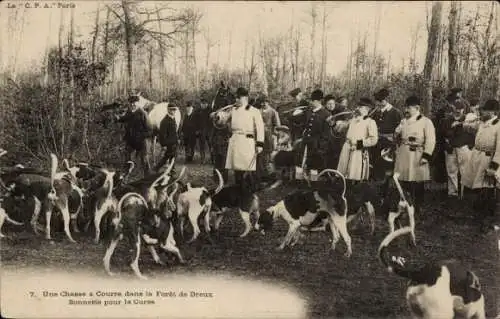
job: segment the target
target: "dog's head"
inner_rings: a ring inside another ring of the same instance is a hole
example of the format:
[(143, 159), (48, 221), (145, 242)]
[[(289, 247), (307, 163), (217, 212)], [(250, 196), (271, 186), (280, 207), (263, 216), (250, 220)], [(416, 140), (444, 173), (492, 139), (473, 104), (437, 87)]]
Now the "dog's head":
[[(274, 220), (279, 212), (278, 212), (280, 208), (279, 202), (278, 204), (272, 206), (268, 208), (260, 214), (256, 224), (255, 226), (256, 230), (260, 231), (262, 235), (263, 234), (272, 230), (274, 222)], [(281, 200), (280, 203), (282, 203)]]

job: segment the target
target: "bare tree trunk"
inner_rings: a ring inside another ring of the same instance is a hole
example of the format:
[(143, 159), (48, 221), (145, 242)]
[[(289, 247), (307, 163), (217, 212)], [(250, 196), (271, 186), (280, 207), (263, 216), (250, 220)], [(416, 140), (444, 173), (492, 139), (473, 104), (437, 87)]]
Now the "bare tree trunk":
[(322, 28), (322, 45), (321, 60), (321, 64), (320, 83), (321, 87), (324, 87), (326, 74), (327, 52), (327, 15), (325, 6), (323, 6)]
[(194, 72), (193, 81), (194, 79), (194, 87), (198, 92), (199, 88), (199, 84), (198, 71), (196, 57), (196, 34), (198, 26), (197, 24), (197, 20), (194, 20), (190, 23), (192, 24), (191, 33), (191, 52), (192, 58), (191, 56), (192, 62), (192, 72)]
[(152, 46), (149, 46), (148, 51), (148, 67), (149, 65), (148, 72), (148, 80), (149, 86), (152, 90), (154, 88), (153, 83), (153, 63), (154, 61), (153, 50)]
[(311, 31), (311, 38), (310, 57), (311, 61), (310, 68), (310, 78), (311, 86), (315, 85), (316, 78), (316, 74), (315, 69), (316, 68), (315, 49), (316, 42), (315, 40), (316, 36), (317, 12), (316, 3), (312, 2), (311, 5), (311, 16), (312, 20)]
[(489, 63), (492, 56), (490, 55), (492, 54), (490, 46), (490, 38), (493, 25), (495, 6), (493, 1), (491, 5), (490, 13), (487, 26), (485, 32), (484, 39), (483, 48), (481, 55), (479, 78), (480, 88), (480, 99), (483, 100), (485, 93), (486, 85), (488, 81), (487, 80), (489, 76), (491, 71), (489, 67), (495, 63)]
[(227, 68), (231, 68), (232, 64), (232, 44), (233, 32), (232, 27), (229, 33), (228, 46), (228, 53)]
[(60, 17), (60, 22), (58, 40), (58, 98), (59, 110), (60, 114), (59, 125), (61, 137), (60, 138), (60, 144), (59, 157), (64, 157), (65, 133), (64, 134), (65, 113), (63, 99), (64, 90), (63, 87), (62, 61), (63, 57), (63, 42), (62, 42), (64, 22), (64, 17), (63, 10), (61, 10)]
[(95, 62), (96, 54), (96, 45), (99, 33), (99, 24), (100, 4), (98, 4), (97, 10), (96, 12), (94, 32), (92, 39), (91, 50), (91, 62), (93, 63)]
[(449, 89), (456, 87), (457, 81), (458, 63), (457, 32), (459, 23), (458, 18), (458, 2), (454, 1), (451, 1), (451, 6), (449, 16), (448, 39), (448, 85)]
[[(44, 62), (45, 66), (44, 70), (45, 70), (44, 74), (43, 85), (45, 86), (49, 85), (49, 58), (50, 44), (49, 46), (50, 40), (51, 31), (52, 19), (52, 11), (49, 12), (49, 16), (48, 31), (46, 41), (46, 46)], [(2, 43), (1, 40), (0, 43)]]
[(131, 25), (130, 17), (130, 13), (127, 0), (122, 0), (122, 6), (124, 14), (124, 26), (125, 46), (127, 57), (127, 88), (124, 90), (129, 90), (134, 87), (133, 68), (133, 45)]
[(441, 24), (442, 6), (442, 2), (436, 1), (433, 4), (432, 11), (431, 24), (430, 29), (428, 35), (428, 41), (426, 57), (423, 74), (424, 86), (424, 91), (423, 112), (425, 115), (429, 115), (431, 110), (432, 104), (432, 76), (436, 54), (437, 44), (440, 31)]
[(369, 76), (370, 92), (373, 88), (375, 77), (374, 72), (376, 67), (377, 49), (379, 36), (380, 32), (380, 22), (381, 16), (380, 12), (381, 6), (380, 8), (381, 3), (377, 3), (376, 23), (375, 24), (375, 35), (373, 51), (373, 56), (372, 54), (373, 61), (371, 61), (369, 69)]
[[(160, 78), (159, 84), (160, 86), (160, 90), (161, 94), (160, 99), (163, 100), (166, 98), (165, 93), (165, 89), (167, 85), (166, 67), (165, 60), (165, 49), (162, 42), (159, 42), (160, 58), (160, 68), (159, 72)], [(156, 5), (158, 24), (158, 31), (162, 33), (161, 19), (160, 15), (160, 11)]]
[[(69, 44), (68, 57), (71, 59), (69, 71), (70, 81), (70, 110), (69, 141), (71, 144), (73, 134), (75, 134), (76, 125), (76, 117), (75, 94), (75, 77), (74, 75), (75, 71), (75, 67), (74, 63), (75, 59), (74, 44), (74, 8), (71, 8), (70, 27), (69, 39), (68, 40)], [(72, 156), (75, 150), (70, 146), (71, 154)]]
[(255, 56), (256, 54), (255, 42), (252, 42), (251, 54), (251, 58), (250, 65), (248, 72), (248, 85), (250, 91), (252, 87), (252, 85), (253, 77), (255, 72), (256, 66)]

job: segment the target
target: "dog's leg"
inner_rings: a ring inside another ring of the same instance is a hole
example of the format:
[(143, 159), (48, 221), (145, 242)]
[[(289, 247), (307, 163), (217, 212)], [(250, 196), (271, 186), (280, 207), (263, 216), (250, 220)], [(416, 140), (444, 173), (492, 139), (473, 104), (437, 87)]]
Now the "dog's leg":
[(368, 215), (369, 220), (370, 224), (370, 229), (371, 235), (373, 235), (375, 230), (375, 211), (374, 207), (371, 202), (367, 201), (369, 202), (365, 202), (365, 206), (366, 212)]
[(248, 235), (252, 228), (250, 220), (250, 215), (248, 212), (244, 211), (241, 209), (239, 209), (239, 212), (242, 219), (244, 223), (245, 227), (245, 228), (242, 234), (239, 236), (240, 238), (245, 237)]
[(99, 243), (100, 235), (100, 225), (102, 218), (106, 212), (107, 208), (106, 205), (102, 205), (100, 208), (100, 210), (96, 205), (94, 216), (94, 220), (95, 234), (94, 243), (97, 244)]
[(211, 229), (210, 223), (210, 219), (211, 205), (208, 205), (204, 207), (204, 209), (206, 212), (204, 217), (205, 231), (208, 235), (210, 233)]
[(113, 275), (115, 274), (110, 271), (110, 261), (116, 247), (118, 243), (123, 237), (124, 236), (120, 234), (119, 236), (115, 236), (111, 241), (105, 253), (105, 255), (103, 259), (104, 267), (109, 276), (115, 276)]
[(278, 248), (279, 250), (283, 250), (285, 247), (285, 246), (289, 244), (292, 237), (300, 227), (300, 222), (298, 221), (294, 221), (294, 222), (289, 224), (288, 232), (282, 242)]
[(390, 233), (393, 233), (395, 230), (395, 221), (400, 215), (400, 211), (396, 212), (394, 212), (390, 211), (388, 216), (388, 220), (390, 231)]
[(148, 278), (143, 275), (142, 275), (139, 268), (138, 261), (140, 256), (141, 246), (141, 238), (140, 234), (136, 234), (135, 239), (135, 248), (134, 246), (135, 254), (134, 258), (132, 261), (130, 265), (132, 269), (137, 277), (143, 280), (145, 280)]
[(409, 220), (411, 231), (411, 236), (413, 245), (416, 246), (415, 226), (415, 209), (413, 205), (409, 205), (408, 204), (407, 209)]
[(2, 228), (7, 215), (4, 208), (0, 208), (0, 238), (4, 238), (5, 236), (2, 232)]
[(198, 225), (197, 218), (200, 215), (202, 208), (201, 206), (199, 209), (199, 212), (193, 213), (195, 212), (191, 212), (188, 216), (188, 217), (193, 229), (193, 233), (192, 238), (186, 243), (191, 243), (195, 240), (196, 240), (200, 233), (200, 230)]
[(51, 240), (51, 218), (53, 206), (52, 203), (47, 203), (47, 206), (45, 214), (46, 216), (46, 222), (45, 237), (47, 240)]
[(347, 221), (346, 216), (336, 216), (334, 217), (333, 218), (333, 222), (337, 228), (345, 243), (347, 247), (347, 250), (345, 254), (346, 257), (350, 257), (352, 254), (352, 241), (347, 229)]
[(71, 219), (71, 221), (70, 223), (72, 227), (73, 232), (78, 233), (80, 233), (80, 231), (77, 224), (77, 219), (79, 214), (81, 210), (83, 205), (83, 201), (81, 197), (78, 198), (80, 198), (78, 206), (76, 212), (70, 215)]
[(340, 235), (337, 227), (333, 221), (333, 219), (331, 218), (329, 218), (328, 225), (330, 229), (332, 235), (331, 244), (331, 249), (334, 250), (336, 249), (336, 246), (340, 239)]
[[(70, 215), (67, 202), (65, 203), (61, 203), (61, 205), (59, 205), (61, 213), (63, 218), (64, 226), (64, 230), (67, 237), (72, 243), (76, 243), (76, 242), (72, 237), (70, 230)], [(47, 217), (47, 221), (50, 222), (50, 217)], [(48, 211), (48, 212), (52, 213), (52, 210)]]
[(221, 222), (222, 222), (224, 215), (226, 211), (224, 208), (220, 211), (222, 212), (217, 212), (216, 215), (214, 224), (214, 228), (216, 231), (219, 230)]
[(182, 256), (176, 244), (174, 237), (174, 231), (172, 225), (170, 225), (169, 233), (165, 242), (166, 243), (159, 246), (164, 250), (170, 252), (176, 255), (178, 259), (181, 264), (185, 264), (185, 261)]
[(156, 263), (161, 265), (165, 265), (165, 263), (163, 262), (158, 254), (155, 249), (154, 246), (150, 245), (149, 244), (148, 249), (151, 254), (153, 258)]
[(41, 202), (37, 197), (33, 197), (34, 201), (34, 211), (30, 223), (35, 234), (39, 235), (38, 226), (38, 219), (40, 214), (41, 208)]

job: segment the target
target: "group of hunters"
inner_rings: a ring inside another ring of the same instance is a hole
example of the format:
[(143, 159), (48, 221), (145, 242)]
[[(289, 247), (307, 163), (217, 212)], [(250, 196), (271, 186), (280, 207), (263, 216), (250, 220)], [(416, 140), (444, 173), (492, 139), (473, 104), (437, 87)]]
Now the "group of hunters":
[[(367, 180), (379, 182), (385, 192), (394, 173), (398, 173), (402, 187), (411, 193), (414, 200), (417, 217), (424, 199), (424, 183), (431, 180), (431, 164), (435, 165), (438, 154), (442, 149), (447, 179), (447, 197), (459, 199), (462, 187), (475, 194), (474, 207), (480, 232), (488, 232), (495, 222), (497, 199), (495, 191), (500, 181), (500, 103), (493, 98), (480, 105), (477, 100), (467, 101), (462, 95), (462, 89), (452, 89), (446, 98), (446, 103), (430, 118), (423, 114), (420, 99), (414, 95), (407, 97), (404, 104), (397, 108), (390, 104), (390, 92), (386, 89), (378, 90), (372, 98), (364, 97), (349, 106), (347, 98), (324, 94), (322, 90), (316, 89), (306, 98), (299, 87), (288, 93), (294, 100), (294, 108), (285, 112), (287, 125), (282, 125), (278, 111), (271, 106), (269, 99), (265, 96), (250, 100), (247, 88), (238, 88), (235, 93), (235, 101), (231, 106), (217, 109), (205, 99), (188, 103), (181, 122), (172, 143), (177, 143), (179, 136), (185, 152), (185, 162), (193, 162), (195, 149), (198, 145), (201, 162), (206, 163), (208, 149), (213, 166), (221, 172), (226, 183), (228, 179), (228, 171), (234, 171), (234, 182), (245, 187), (255, 187), (277, 172), (277, 157), (284, 154), (295, 154), (293, 159), (295, 171), (288, 176), (295, 184), (303, 178), (313, 182), (317, 173), (326, 168), (333, 168), (343, 174), (349, 184)], [(177, 147), (173, 146), (168, 154), (168, 158), (174, 157)]]

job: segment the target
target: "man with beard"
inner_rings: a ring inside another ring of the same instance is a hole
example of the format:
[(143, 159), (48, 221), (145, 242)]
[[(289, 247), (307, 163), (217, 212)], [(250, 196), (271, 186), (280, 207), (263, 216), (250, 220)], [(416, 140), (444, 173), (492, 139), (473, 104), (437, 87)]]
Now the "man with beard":
[(379, 181), (384, 181), (383, 188), (383, 193), (387, 192), (388, 185), (393, 172), (394, 167), (393, 162), (389, 162), (384, 159), (380, 153), (384, 150), (394, 150), (393, 137), (394, 131), (401, 121), (402, 117), (402, 113), (387, 101), (390, 92), (384, 88), (374, 94), (375, 102), (377, 109), (372, 115), (377, 125), (379, 137), (379, 141), (370, 154), (373, 162), (373, 168), (372, 179)]
[(420, 213), (421, 208), (424, 198), (425, 182), (430, 180), (430, 171), (429, 164), (435, 148), (436, 140), (435, 129), (432, 121), (421, 113), (420, 99), (415, 96), (410, 96), (405, 100), (404, 118), (396, 129), (394, 139), (396, 144), (395, 163), (394, 172), (400, 174), (399, 178), (402, 187), (412, 194), (415, 201), (415, 210), (417, 214)]
[(480, 231), (485, 232), (491, 230), (491, 224), (494, 220), (496, 211), (497, 201), (495, 194), (495, 188), (498, 187), (497, 182), (499, 176), (500, 152), (500, 122), (498, 117), (498, 113), (500, 109), (500, 103), (493, 99), (488, 101), (479, 108), (480, 118), (480, 122), (475, 139), (475, 144), (470, 156), (462, 181), (464, 186), (475, 191), (476, 197), (474, 204), (474, 208), (478, 215), (477, 217), (480, 225)]

